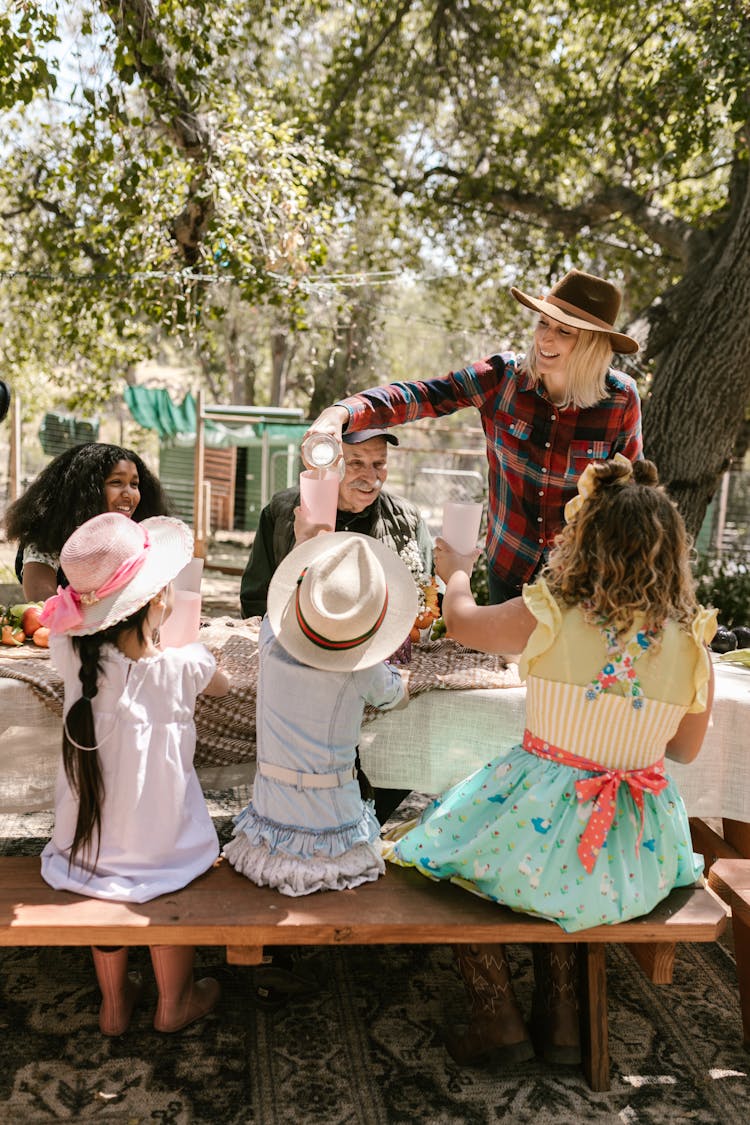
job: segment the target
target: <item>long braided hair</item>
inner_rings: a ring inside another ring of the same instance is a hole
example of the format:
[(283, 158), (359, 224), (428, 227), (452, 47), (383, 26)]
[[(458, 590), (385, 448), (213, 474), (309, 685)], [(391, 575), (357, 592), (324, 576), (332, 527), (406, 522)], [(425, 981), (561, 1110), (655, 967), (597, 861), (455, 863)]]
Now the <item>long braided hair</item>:
[[(70, 707), (63, 724), (63, 765), (69, 784), (78, 798), (78, 814), (73, 840), (70, 847), (68, 867), (75, 863), (88, 870), (93, 870), (98, 859), (102, 809), (105, 795), (92, 703), (97, 694), (101, 670), (101, 650), (105, 644), (117, 644), (118, 636), (129, 630), (135, 630), (139, 642), (145, 643), (144, 626), (151, 603), (147, 602), (129, 617), (99, 632), (89, 635), (70, 638), (80, 660), (79, 678), (82, 686), (82, 696)], [(91, 862), (91, 850), (96, 838), (96, 854)], [(100, 732), (106, 738), (106, 732)]]

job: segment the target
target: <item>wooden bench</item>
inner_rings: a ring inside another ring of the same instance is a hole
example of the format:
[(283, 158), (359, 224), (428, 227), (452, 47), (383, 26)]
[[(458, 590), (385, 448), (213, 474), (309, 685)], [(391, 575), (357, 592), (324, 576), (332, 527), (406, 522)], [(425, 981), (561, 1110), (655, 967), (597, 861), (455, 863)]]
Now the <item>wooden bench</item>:
[(581, 969), (581, 1023), (584, 1072), (593, 1091), (610, 1089), (606, 981), (606, 945), (612, 943), (626, 944), (654, 983), (670, 983), (677, 941), (714, 942), (725, 928), (728, 912), (721, 900), (703, 888), (677, 889), (647, 917), (613, 926), (601, 926), (569, 935), (551, 922), (516, 913), (447, 884), (431, 882), (412, 870), (389, 866), (385, 877), (353, 890), (290, 898), (254, 885), (222, 861), (184, 890), (141, 904), (109, 902), (51, 890), (40, 877), (38, 857), (4, 857), (0, 863), (0, 946), (51, 946), (182, 944), (225, 946), (228, 963), (259, 965), (264, 947), (326, 945), (514, 943), (573, 943), (578, 946)]
[(708, 877), (710, 888), (731, 907), (732, 925), (739, 990), (739, 995), (743, 1032), (743, 1042), (746, 1049), (750, 1051), (750, 859), (720, 859), (711, 867)]

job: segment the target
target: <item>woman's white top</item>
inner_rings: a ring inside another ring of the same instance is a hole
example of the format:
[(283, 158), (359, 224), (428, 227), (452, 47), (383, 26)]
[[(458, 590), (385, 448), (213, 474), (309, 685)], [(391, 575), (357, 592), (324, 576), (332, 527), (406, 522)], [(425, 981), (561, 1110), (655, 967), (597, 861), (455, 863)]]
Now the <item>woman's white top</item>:
[[(42, 854), (42, 876), (52, 887), (112, 900), (142, 902), (184, 886), (214, 864), (219, 852), (218, 841), (193, 764), (196, 741), (194, 714), (196, 697), (211, 681), (216, 665), (213, 655), (198, 642), (133, 662), (112, 645), (103, 645), (98, 690), (92, 704), (105, 793), (98, 853), (94, 838), (91, 854), (92, 871), (68, 862), (78, 811), (78, 800), (69, 783), (61, 761), (56, 786), (54, 831)], [(51, 636), (50, 657), (64, 680), (64, 714), (83, 693), (79, 675), (80, 662), (69, 637)]]

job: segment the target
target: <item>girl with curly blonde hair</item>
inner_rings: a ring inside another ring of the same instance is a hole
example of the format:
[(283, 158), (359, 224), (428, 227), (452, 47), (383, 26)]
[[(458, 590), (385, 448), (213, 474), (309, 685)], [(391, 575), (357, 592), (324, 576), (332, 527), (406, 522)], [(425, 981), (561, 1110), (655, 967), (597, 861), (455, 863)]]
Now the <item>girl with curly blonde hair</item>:
[(590, 464), (581, 486), (585, 494), (591, 488), (587, 503), (581, 507), (582, 493), (569, 504), (568, 512), (580, 513), (560, 533), (544, 574), (550, 591), (567, 605), (584, 604), (589, 618), (606, 618), (620, 634), (629, 631), (639, 613), (647, 629), (656, 630), (670, 618), (687, 627), (697, 611), (694, 582), (690, 566), (690, 543), (681, 515), (658, 481), (656, 466), (650, 461), (627, 462), (624, 457)]
[[(438, 573), (446, 583), (443, 611), (449, 635), (467, 646), (490, 652), (521, 652), (520, 673), (527, 683), (526, 728), (522, 743), (498, 756), (432, 803), (420, 820), (388, 844), (388, 858), (518, 910), (556, 921), (567, 933), (648, 914), (674, 887), (692, 884), (702, 872), (702, 859), (693, 853), (686, 810), (676, 788), (664, 773), (664, 758), (690, 763), (699, 751), (708, 722), (713, 694), (713, 675), (707, 646), (716, 628), (715, 612), (697, 606), (689, 563), (690, 543), (678, 510), (658, 483), (655, 465), (616, 455), (612, 461), (590, 462), (578, 481), (578, 494), (566, 504), (566, 523), (539, 578), (517, 598), (499, 605), (477, 607), (469, 583), (475, 556), (459, 556), (438, 538), (435, 553)], [(580, 1061), (574, 945), (534, 946), (535, 980), (530, 1037), (514, 996), (503, 946), (460, 946), (456, 959), (472, 1000), (472, 1020), (466, 1033), (447, 1035), (448, 1050), (458, 1062), (520, 1061), (537, 1052), (550, 1062), (573, 1063)]]

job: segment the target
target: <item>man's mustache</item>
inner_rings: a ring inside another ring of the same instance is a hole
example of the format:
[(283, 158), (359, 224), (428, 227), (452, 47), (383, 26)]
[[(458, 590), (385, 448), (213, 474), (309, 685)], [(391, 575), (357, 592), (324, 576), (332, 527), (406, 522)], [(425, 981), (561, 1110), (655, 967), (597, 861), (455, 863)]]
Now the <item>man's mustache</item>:
[(349, 486), (349, 487), (365, 491), (377, 491), (381, 489), (383, 483), (380, 479), (376, 479), (374, 482), (360, 478), (356, 478)]

